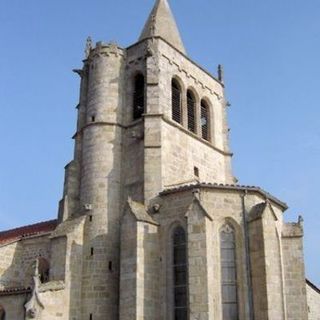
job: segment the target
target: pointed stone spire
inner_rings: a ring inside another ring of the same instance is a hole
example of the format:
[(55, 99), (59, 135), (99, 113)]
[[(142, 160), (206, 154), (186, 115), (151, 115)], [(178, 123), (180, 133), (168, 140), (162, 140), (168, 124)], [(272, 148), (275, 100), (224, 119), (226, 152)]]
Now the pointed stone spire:
[(165, 40), (169, 43), (174, 47), (183, 53), (186, 53), (180, 34), (173, 15), (167, 0), (157, 0), (153, 9), (146, 23), (142, 32), (139, 41), (150, 37), (159, 36)]

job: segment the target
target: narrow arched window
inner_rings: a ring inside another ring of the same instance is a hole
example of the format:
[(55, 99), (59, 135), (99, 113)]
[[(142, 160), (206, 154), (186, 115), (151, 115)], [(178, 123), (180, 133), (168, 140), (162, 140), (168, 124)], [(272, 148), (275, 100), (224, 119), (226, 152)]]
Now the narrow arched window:
[(139, 74), (135, 76), (134, 82), (134, 86), (133, 107), (133, 120), (141, 118), (145, 110), (145, 82), (143, 74)]
[(209, 113), (209, 108), (207, 103), (203, 100), (201, 102), (201, 130), (202, 138), (208, 141), (210, 140), (209, 130), (210, 128), (210, 123), (209, 118), (210, 120)]
[(237, 286), (237, 280), (236, 257), (236, 250), (235, 235), (234, 230), (229, 224), (225, 224), (220, 231), (220, 241), (221, 263), (221, 284), (222, 300), (222, 304), (223, 320), (238, 320), (238, 309)]
[(172, 81), (172, 85), (171, 89), (172, 93), (172, 119), (177, 122), (181, 124), (182, 123), (181, 104), (181, 88), (178, 82), (174, 79)]
[(194, 133), (196, 132), (196, 120), (195, 116), (196, 112), (196, 101), (193, 93), (189, 90), (187, 92), (187, 106), (188, 130)]
[(174, 229), (173, 236), (173, 267), (174, 305), (174, 320), (187, 320), (188, 312), (188, 299), (187, 276), (187, 252), (186, 233), (182, 227), (178, 227)]
[(5, 320), (6, 319), (6, 315), (5, 310), (0, 304), (0, 320)]

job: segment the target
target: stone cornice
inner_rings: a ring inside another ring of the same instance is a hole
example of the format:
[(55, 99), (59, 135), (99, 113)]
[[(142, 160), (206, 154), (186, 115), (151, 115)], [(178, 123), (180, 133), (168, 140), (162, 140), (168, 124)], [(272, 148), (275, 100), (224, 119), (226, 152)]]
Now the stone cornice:
[(89, 123), (84, 126), (77, 132), (76, 132), (72, 138), (75, 139), (78, 135), (82, 134), (85, 129), (92, 126), (116, 126), (123, 129), (127, 129), (139, 124), (144, 121), (143, 119), (144, 118), (157, 117), (161, 118), (164, 121), (168, 124), (175, 127), (176, 128), (199, 141), (204, 144), (223, 155), (232, 157), (233, 153), (221, 150), (222, 149), (218, 148), (208, 141), (207, 141), (203, 139), (197, 135), (191, 132), (179, 124), (173, 121), (163, 114), (161, 113), (153, 113), (149, 114), (144, 114), (142, 119), (138, 119), (140, 120), (139, 121), (135, 121), (128, 125), (123, 125), (119, 123), (113, 122), (95, 122)]
[(222, 86), (224, 89), (225, 85), (209, 72), (202, 67), (197, 63), (188, 57), (187, 55), (180, 51), (163, 38), (159, 36), (154, 36), (156, 37), (150, 37), (137, 42), (134, 44), (126, 48), (128, 50), (137, 46), (144, 42), (145, 42), (151, 39), (159, 39), (166, 43), (166, 44), (179, 53), (187, 60), (210, 77), (212, 79)]
[(252, 186), (247, 186), (227, 184), (209, 183), (199, 183), (195, 184), (192, 184), (164, 190), (160, 192), (160, 196), (163, 196), (180, 192), (188, 191), (192, 191), (196, 188), (203, 189), (212, 189), (216, 190), (235, 191), (239, 191), (249, 193), (253, 193), (258, 194), (266, 199), (270, 200), (273, 203), (279, 206), (284, 211), (288, 209), (287, 204), (278, 199), (262, 189), (258, 187)]

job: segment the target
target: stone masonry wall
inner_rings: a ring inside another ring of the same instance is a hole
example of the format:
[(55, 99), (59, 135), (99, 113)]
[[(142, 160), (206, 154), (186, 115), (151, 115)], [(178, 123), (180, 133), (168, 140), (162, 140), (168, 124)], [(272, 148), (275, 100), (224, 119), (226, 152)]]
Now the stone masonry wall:
[(130, 320), (136, 318), (137, 310), (137, 235), (137, 223), (135, 219), (132, 214), (126, 214), (122, 220), (121, 229), (121, 253), (120, 292), (120, 320)]
[(137, 229), (137, 272), (136, 276), (137, 286), (136, 290), (137, 294), (137, 310), (136, 319), (144, 319), (163, 320), (160, 316), (159, 283), (159, 278), (155, 275), (159, 275), (159, 243), (158, 226), (142, 222), (138, 222)]
[(286, 292), (287, 316), (288, 320), (296, 320), (307, 319), (307, 310), (306, 291), (305, 278), (304, 263), (303, 248), (302, 235), (301, 233), (296, 236), (290, 233), (290, 229), (297, 229), (292, 227), (288, 224), (286, 229), (284, 227), (282, 238), (282, 245), (284, 264), (285, 288)]
[(18, 242), (14, 242), (14, 243), (1, 246), (0, 249), (0, 257), (1, 255), (0, 264), (0, 289), (8, 286), (13, 287), (20, 286), (22, 282), (22, 277), (20, 264), (22, 252)]
[(281, 233), (279, 234), (277, 226), (277, 219), (274, 215), (272, 208), (268, 205), (264, 214), (263, 215), (263, 226), (264, 256), (266, 272), (267, 297), (268, 301), (268, 319), (273, 319), (277, 318), (281, 319), (285, 319), (285, 313), (284, 298), (283, 268), (281, 260), (281, 250), (280, 241)]
[(210, 282), (212, 274), (210, 264), (212, 261), (210, 252), (208, 252), (208, 245), (211, 239), (210, 235), (212, 231), (209, 217), (205, 213), (202, 208), (198, 204), (198, 202), (194, 201), (187, 214), (188, 236), (188, 262), (189, 284), (190, 318), (193, 319), (213, 320), (213, 297)]
[(316, 290), (311, 286), (307, 283), (307, 288), (306, 286), (307, 292), (308, 314), (308, 320), (320, 320), (320, 292)]
[[(198, 180), (205, 182), (210, 182), (225, 183), (228, 181), (226, 177), (228, 176), (225, 169), (224, 155), (214, 151), (210, 146), (197, 140), (177, 127), (163, 121), (162, 127), (163, 133), (163, 148), (162, 150), (164, 167), (163, 170), (163, 183), (164, 187), (169, 187), (176, 184), (185, 184)], [(199, 168), (199, 177), (196, 177), (194, 171), (194, 167)]]
[[(160, 91), (165, 93), (161, 98), (160, 103), (160, 107), (162, 111), (167, 117), (171, 119), (172, 112), (171, 105), (171, 94), (167, 94), (168, 89), (171, 90), (171, 82), (174, 77), (178, 81), (182, 89), (182, 106), (183, 124), (186, 128), (187, 119), (186, 114), (186, 100), (185, 96), (188, 88), (194, 93), (197, 107), (196, 112), (198, 118), (200, 113), (199, 109), (202, 98), (209, 104), (211, 123), (210, 134), (212, 143), (221, 150), (228, 151), (229, 147), (226, 140), (224, 138), (228, 136), (228, 130), (225, 107), (226, 103), (224, 96), (224, 87), (216, 80), (193, 62), (189, 60), (163, 41), (158, 39), (158, 45), (160, 57), (159, 59), (160, 79)], [(199, 133), (200, 127), (199, 120), (197, 130)]]
[(26, 303), (28, 295), (26, 294), (15, 295), (4, 296), (0, 296), (0, 304), (4, 309), (6, 313), (6, 320), (23, 320), (25, 319), (24, 314), (24, 304)]
[(83, 131), (83, 139), (81, 165), (81, 184), (80, 201), (81, 205), (90, 204), (91, 208), (87, 214), (91, 216), (85, 223), (83, 254), (82, 285), (82, 302), (81, 306), (83, 319), (95, 318), (102, 319), (107, 317), (111, 320), (118, 319), (119, 303), (119, 294), (120, 226), (121, 192), (122, 124), (122, 110), (124, 103), (124, 70), (125, 66), (123, 50), (112, 44), (107, 45), (99, 43), (91, 53), (88, 60), (89, 78), (86, 112), (87, 123)]
[[(164, 163), (163, 178), (163, 186), (193, 181), (196, 177), (194, 175), (194, 167), (198, 167), (201, 181), (228, 183), (232, 182), (233, 178), (231, 170), (229, 148), (227, 140), (228, 132), (228, 127), (226, 117), (226, 110), (223, 86), (217, 81), (192, 62), (183, 56), (159, 38), (157, 42), (159, 53), (159, 87), (160, 93), (159, 108), (159, 112), (163, 114), (166, 121), (162, 126), (163, 134), (162, 141), (163, 165)], [(174, 77), (178, 81), (182, 89), (182, 125), (172, 121), (171, 82)], [(196, 134), (187, 130), (186, 93), (189, 88), (194, 93), (196, 100)], [(210, 106), (210, 142), (206, 142), (201, 138), (200, 113), (200, 102), (203, 98)]]
[[(235, 232), (236, 244), (238, 291), (239, 320), (249, 320), (249, 297), (247, 273), (247, 264), (245, 246), (245, 238), (243, 226), (243, 220), (242, 193), (227, 191), (212, 190), (203, 188), (198, 196), (203, 209), (211, 218), (205, 218), (205, 222), (199, 218), (192, 223), (187, 221), (186, 215), (195, 198), (192, 190), (164, 195), (159, 200), (161, 207), (160, 213), (153, 216), (161, 225), (160, 231), (161, 239), (162, 266), (161, 271), (161, 284), (163, 300), (162, 318), (171, 320), (173, 307), (172, 286), (171, 253), (170, 249), (172, 232), (174, 226), (180, 225), (188, 229), (189, 241), (189, 260), (190, 310), (206, 319), (222, 319), (221, 294), (221, 288), (220, 241), (219, 236), (220, 230), (226, 223), (231, 225)], [(252, 194), (246, 197), (248, 211), (253, 205), (264, 201), (263, 197)], [(252, 295), (257, 295), (261, 289), (258, 285)]]
[(0, 262), (0, 288), (7, 287), (11, 288), (20, 287), (28, 287), (32, 285), (33, 266), (36, 259), (40, 256), (50, 262), (50, 241), (46, 235), (41, 237), (35, 237), (5, 245), (0, 248), (0, 254), (2, 258)]

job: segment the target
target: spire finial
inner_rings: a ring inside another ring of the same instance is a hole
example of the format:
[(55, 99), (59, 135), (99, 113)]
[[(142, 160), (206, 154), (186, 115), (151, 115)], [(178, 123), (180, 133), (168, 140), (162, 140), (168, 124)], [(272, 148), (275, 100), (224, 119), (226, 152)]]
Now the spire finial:
[(222, 83), (224, 83), (224, 69), (223, 65), (219, 64), (218, 67), (218, 80)]

